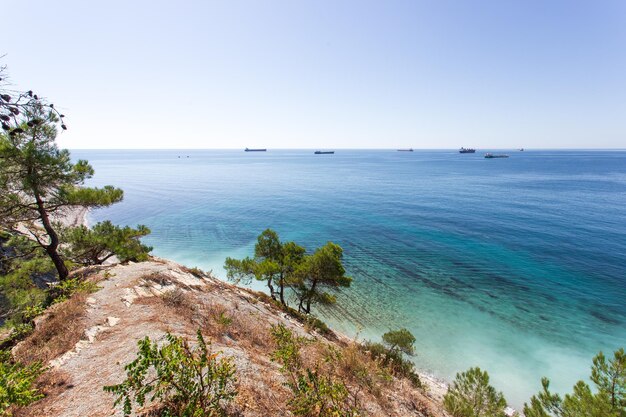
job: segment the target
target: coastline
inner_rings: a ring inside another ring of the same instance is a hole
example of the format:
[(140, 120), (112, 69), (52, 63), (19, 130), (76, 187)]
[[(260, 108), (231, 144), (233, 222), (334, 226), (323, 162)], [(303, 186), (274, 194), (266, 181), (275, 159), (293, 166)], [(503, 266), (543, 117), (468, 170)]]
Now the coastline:
[[(436, 401), (441, 402), (448, 388), (448, 383), (431, 374), (417, 368), (416, 372), (425, 386), (427, 394)], [(79, 207), (75, 207), (64, 210), (57, 220), (65, 226), (76, 227), (82, 225), (89, 226), (87, 217), (89, 212), (89, 208)], [(339, 332), (331, 327), (331, 329), (340, 339), (349, 340), (353, 340), (345, 334)], [(180, 264), (169, 259), (162, 259), (163, 261), (176, 264), (185, 267)], [(220, 277), (215, 277), (221, 281), (233, 285)], [(156, 260), (161, 258), (153, 256)]]
[[(448, 382), (439, 378), (416, 367), (416, 372), (425, 386), (427, 395), (437, 402), (442, 402), (444, 396), (448, 389)], [(79, 207), (67, 209), (56, 219), (65, 226), (76, 227), (82, 225), (89, 226), (87, 217), (89, 212), (89, 208)], [(353, 339), (331, 327), (331, 330), (341, 339), (348, 341)], [(169, 259), (151, 256), (156, 259), (161, 259), (166, 262), (176, 264), (184, 267), (185, 266)], [(220, 277), (215, 277), (221, 281), (233, 285)]]
[[(424, 385), (426, 395), (436, 402), (442, 405), (444, 396), (447, 392), (450, 383), (420, 368), (416, 365), (415, 371)], [(82, 225), (89, 227), (88, 218), (89, 209), (82, 207), (74, 207), (62, 211), (64, 212), (56, 219), (65, 226), (76, 227)], [(170, 264), (173, 264), (184, 269), (185, 266), (169, 259), (152, 256), (153, 259)], [(346, 341), (351, 341), (353, 339), (331, 327), (330, 328), (337, 337)], [(219, 277), (214, 276), (215, 279), (245, 291), (246, 287), (240, 287), (229, 282)], [(504, 413), (508, 416), (515, 416), (517, 411), (511, 407), (507, 407)], [(519, 416), (524, 416), (520, 412)]]

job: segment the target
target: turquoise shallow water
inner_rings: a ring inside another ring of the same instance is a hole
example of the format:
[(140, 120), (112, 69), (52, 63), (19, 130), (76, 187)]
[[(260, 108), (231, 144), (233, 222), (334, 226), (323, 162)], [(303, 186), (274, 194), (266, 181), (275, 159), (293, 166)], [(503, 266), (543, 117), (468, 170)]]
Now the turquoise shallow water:
[(540, 388), (540, 376), (549, 376), (557, 390), (569, 390), (575, 381), (588, 375), (592, 356), (599, 350), (612, 351), (626, 342), (626, 151), (541, 151), (509, 152), (512, 158), (485, 160), (481, 153), (462, 155), (455, 151), (419, 151), (413, 152), (341, 150), (334, 155), (314, 156), (312, 151), (270, 151), (266, 153), (245, 153), (241, 151), (73, 151), (73, 157), (89, 159), (96, 171), (92, 184), (113, 184), (126, 190), (124, 203), (91, 213), (91, 221), (110, 219), (119, 224), (147, 224), (154, 233), (145, 241), (155, 247), (154, 254), (211, 270), (221, 277), (224, 257), (251, 255), (256, 236), (267, 227), (275, 228), (284, 239), (296, 240), (311, 249), (330, 239), (344, 247), (348, 272), (355, 278), (353, 287), (339, 295), (339, 308), (319, 312), (338, 329), (349, 334), (375, 339), (390, 328), (407, 327), (417, 336), (417, 366), (445, 379), (475, 364), (489, 370), (495, 384), (517, 408)]

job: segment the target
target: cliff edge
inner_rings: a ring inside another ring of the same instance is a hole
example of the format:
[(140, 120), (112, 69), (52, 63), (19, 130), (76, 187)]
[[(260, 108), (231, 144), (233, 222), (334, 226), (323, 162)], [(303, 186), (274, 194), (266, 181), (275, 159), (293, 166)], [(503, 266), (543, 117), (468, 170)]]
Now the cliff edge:
[[(340, 335), (324, 336), (281, 311), (267, 296), (220, 281), (210, 276), (166, 260), (155, 258), (147, 262), (84, 269), (77, 272), (99, 288), (90, 294), (82, 293), (54, 306), (36, 321), (35, 332), (12, 349), (15, 357), (23, 362), (42, 361), (50, 366), (38, 382), (46, 398), (16, 412), (17, 416), (83, 417), (88, 416), (123, 416), (121, 409), (113, 407), (114, 397), (103, 391), (103, 386), (121, 383), (126, 375), (123, 367), (137, 357), (137, 341), (145, 337), (162, 342), (167, 332), (194, 341), (198, 328), (212, 345), (212, 349), (232, 358), (236, 366), (238, 395), (231, 405), (232, 416), (292, 416), (287, 405), (290, 395), (279, 365), (269, 358), (274, 347), (270, 332), (271, 325), (281, 323), (293, 333), (313, 340), (307, 347), (306, 360), (323, 363), (327, 372), (344, 383), (354, 395), (363, 416), (395, 416), (444, 417), (440, 404), (440, 392), (435, 388), (418, 388), (407, 379), (391, 376), (356, 343)], [(322, 361), (328, 351), (340, 352), (332, 364)]]

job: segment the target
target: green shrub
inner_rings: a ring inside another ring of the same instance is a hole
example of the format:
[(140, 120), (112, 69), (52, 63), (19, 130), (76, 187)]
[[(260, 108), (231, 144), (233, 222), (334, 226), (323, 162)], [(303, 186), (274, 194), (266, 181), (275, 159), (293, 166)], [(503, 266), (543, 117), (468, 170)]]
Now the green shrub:
[(477, 367), (471, 368), (465, 372), (457, 374), (455, 380), (448, 390), (444, 397), (444, 408), (453, 417), (506, 417), (505, 410), (507, 403), (502, 393), (496, 391), (496, 389), (489, 384), (489, 374)]
[(0, 273), (0, 296), (3, 312), (6, 316), (6, 323), (9, 327), (30, 321), (25, 316), (29, 308), (35, 308), (43, 304), (45, 299), (45, 291), (37, 287), (33, 281), (33, 277), (44, 275), (52, 270), (51, 263), (46, 258), (38, 257), (27, 259), (12, 260), (8, 272), (5, 274)]
[(283, 325), (272, 325), (271, 333), (277, 348), (271, 355), (271, 360), (281, 363), (281, 370), (288, 379), (287, 385), (292, 392), (292, 397), (288, 402), (289, 409), (295, 416), (340, 417), (354, 417), (360, 415), (351, 395), (344, 383), (330, 376), (322, 374), (318, 365), (312, 369), (304, 366), (300, 353), (302, 346), (309, 342), (306, 338), (294, 336), (292, 332)]
[(142, 408), (149, 397), (149, 402), (158, 402), (162, 406), (161, 416), (195, 417), (204, 416), (225, 416), (225, 406), (238, 394), (234, 386), (236, 382), (235, 367), (230, 358), (219, 358), (219, 353), (212, 353), (198, 330), (197, 335), (197, 345), (194, 349), (181, 337), (176, 337), (168, 333), (166, 337), (167, 343), (161, 348), (147, 337), (139, 342), (138, 358), (124, 367), (127, 372), (127, 379), (121, 384), (103, 387), (105, 391), (112, 393), (116, 396), (115, 406), (122, 404), (125, 417), (133, 413), (133, 402)]
[(11, 416), (11, 408), (27, 405), (44, 397), (33, 385), (35, 381), (43, 371), (43, 366), (39, 363), (35, 363), (27, 365), (12, 361), (9, 354), (4, 351), (0, 353), (0, 415), (7, 416)]
[(7, 338), (3, 339), (1, 348), (7, 348), (12, 346), (24, 339), (32, 333), (34, 329), (34, 325), (30, 322), (26, 323), (21, 323), (15, 324), (10, 327), (10, 332)]
[(94, 282), (79, 278), (69, 278), (50, 287), (47, 291), (47, 295), (46, 304), (50, 305), (62, 302), (70, 298), (75, 294), (80, 292), (87, 293), (91, 293), (96, 292), (99, 288)]
[(300, 312), (297, 310), (288, 306), (283, 305), (273, 300), (272, 300), (276, 306), (286, 313), (290, 316), (296, 319), (302, 323), (307, 330), (315, 330), (320, 334), (332, 338), (334, 335), (328, 326), (321, 320), (316, 317), (312, 314), (308, 314)]
[(415, 353), (414, 346), (416, 340), (412, 333), (408, 330), (404, 328), (401, 329), (387, 332), (382, 337), (384, 343), (388, 346), (390, 351), (399, 351), (409, 355), (413, 355)]
[(396, 376), (407, 378), (414, 386), (419, 388), (423, 386), (418, 374), (415, 371), (415, 367), (412, 361), (404, 358), (401, 351), (394, 349), (390, 349), (381, 343), (367, 341), (362, 345), (362, 349), (370, 355), (373, 359), (377, 361), (382, 365), (388, 368), (391, 373)]

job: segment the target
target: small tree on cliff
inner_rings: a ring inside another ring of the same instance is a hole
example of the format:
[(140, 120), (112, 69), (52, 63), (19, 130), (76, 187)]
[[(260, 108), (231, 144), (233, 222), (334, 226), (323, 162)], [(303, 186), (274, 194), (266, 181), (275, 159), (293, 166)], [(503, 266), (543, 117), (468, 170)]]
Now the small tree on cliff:
[(415, 351), (414, 345), (416, 341), (415, 337), (410, 331), (403, 327), (402, 329), (390, 331), (382, 335), (382, 339), (385, 345), (387, 345), (389, 352), (402, 352), (408, 355), (414, 355)]
[[(276, 232), (271, 229), (267, 229), (258, 236), (256, 245), (254, 258), (249, 257), (239, 260), (230, 257), (225, 260), (225, 267), (228, 278), (235, 281), (255, 279), (266, 282), (272, 298), (279, 299), (283, 305), (287, 305), (284, 290), (294, 282), (293, 276), (304, 258), (305, 249), (294, 242), (281, 242)], [(276, 291), (274, 284), (278, 287)]]
[(299, 300), (299, 311), (309, 314), (313, 303), (327, 304), (334, 304), (336, 301), (336, 297), (325, 290), (330, 288), (349, 287), (352, 281), (352, 278), (345, 276), (345, 269), (342, 264), (343, 250), (339, 245), (329, 242), (318, 249), (311, 255), (305, 257), (304, 261), (299, 267), (295, 275), (296, 280), (293, 285)]
[[(59, 149), (55, 142), (59, 117), (52, 105), (34, 98), (28, 104), (20, 107), (3, 106), (13, 109), (11, 118), (14, 128), (3, 118), (4, 133), (0, 134), (0, 217), (3, 221), (0, 225), (3, 229), (14, 229), (19, 222), (51, 259), (61, 280), (67, 278), (69, 272), (59, 252), (60, 239), (57, 228), (53, 222), (53, 216), (68, 209), (78, 207), (98, 207), (107, 206), (121, 200), (123, 196), (122, 190), (109, 186), (102, 188), (83, 188), (84, 181), (92, 176), (94, 171), (87, 161), (80, 160), (75, 163), (71, 161), (69, 151)], [(7, 96), (1, 99), (10, 102), (11, 98)]]
[(458, 373), (453, 383), (449, 388), (444, 397), (444, 409), (453, 417), (506, 417), (505, 410), (507, 403), (502, 393), (497, 391), (494, 387), (489, 384), (489, 374), (477, 367), (471, 368), (466, 372)]

